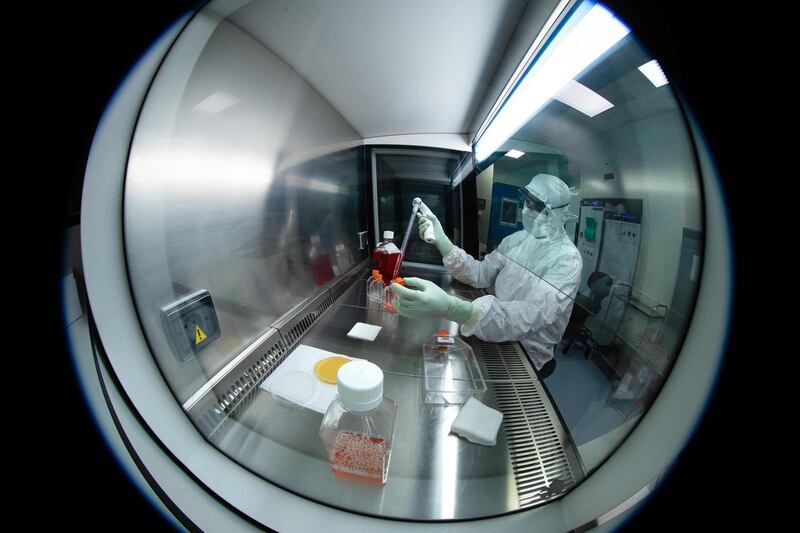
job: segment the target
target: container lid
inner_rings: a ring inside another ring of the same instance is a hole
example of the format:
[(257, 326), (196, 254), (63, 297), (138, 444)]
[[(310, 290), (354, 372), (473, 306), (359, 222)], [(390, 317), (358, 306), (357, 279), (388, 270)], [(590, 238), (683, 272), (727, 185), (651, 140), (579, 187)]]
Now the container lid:
[(271, 388), (272, 396), (280, 403), (287, 405), (302, 405), (313, 397), (317, 389), (317, 385), (313, 377), (306, 372), (296, 371), (289, 371), (274, 377)]
[(382, 403), (383, 396), (383, 372), (378, 366), (371, 362), (358, 360), (349, 362), (341, 366), (337, 373), (337, 382), (338, 399), (343, 408), (351, 411), (362, 412), (372, 410)]
[(385, 239), (393, 239), (394, 235), (393, 231), (386, 230), (385, 232), (384, 230), (383, 237)]
[(332, 356), (321, 359), (317, 362), (314, 368), (315, 375), (322, 381), (329, 384), (336, 384), (337, 380), (336, 376), (339, 368), (351, 360), (349, 358), (338, 356)]

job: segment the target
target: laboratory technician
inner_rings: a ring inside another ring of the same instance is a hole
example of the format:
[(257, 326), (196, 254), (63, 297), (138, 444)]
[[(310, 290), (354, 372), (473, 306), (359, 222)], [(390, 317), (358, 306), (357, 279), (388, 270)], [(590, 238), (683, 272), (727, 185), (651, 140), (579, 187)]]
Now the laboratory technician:
[(494, 285), (494, 293), (469, 301), (448, 294), (434, 283), (420, 278), (405, 278), (406, 287), (391, 284), (395, 295), (394, 305), (401, 315), (414, 318), (444, 318), (461, 324), (461, 333), (466, 336), (474, 335), (482, 340), (492, 342), (519, 341), (532, 359), (537, 370), (548, 376), (554, 366), (553, 353), (555, 345), (559, 343), (568, 323), (580, 280), (582, 265), (581, 255), (565, 232), (564, 224), (574, 217), (568, 210), (571, 193), (567, 185), (559, 178), (546, 174), (538, 174), (520, 191), (525, 203), (522, 213), (523, 229), (503, 239), (499, 246), (481, 261), (476, 260), (451, 242), (444, 232), (441, 223), (435, 215), (418, 215), (420, 235), (432, 224), (434, 231), (433, 243), (442, 255), (445, 268), (455, 279), (477, 288), (488, 288)]

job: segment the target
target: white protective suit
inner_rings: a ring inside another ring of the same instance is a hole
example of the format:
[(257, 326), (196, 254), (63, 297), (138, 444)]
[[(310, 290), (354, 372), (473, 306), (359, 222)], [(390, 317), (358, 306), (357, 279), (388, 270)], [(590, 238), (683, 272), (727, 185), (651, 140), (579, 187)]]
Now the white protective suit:
[(480, 307), (461, 328), (462, 335), (474, 335), (483, 340), (492, 342), (519, 341), (528, 353), (538, 370), (552, 358), (555, 345), (559, 343), (568, 323), (580, 280), (582, 265), (581, 255), (564, 230), (564, 223), (573, 216), (568, 210), (570, 191), (564, 182), (554, 176), (539, 173), (526, 188), (548, 205), (549, 214), (533, 214), (526, 208), (523, 214), (525, 228), (503, 239), (497, 249), (478, 262), (462, 249), (455, 247), (442, 261), (451, 276), (478, 289), (494, 286), (494, 295), (482, 296), (474, 301)]

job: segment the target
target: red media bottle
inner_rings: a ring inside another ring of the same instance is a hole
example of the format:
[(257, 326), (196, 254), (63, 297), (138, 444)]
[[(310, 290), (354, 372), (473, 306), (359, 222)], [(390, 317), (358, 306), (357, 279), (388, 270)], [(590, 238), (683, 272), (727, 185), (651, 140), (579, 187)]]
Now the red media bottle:
[(378, 270), (381, 274), (384, 280), (391, 280), (398, 275), (397, 271), (402, 260), (402, 254), (399, 248), (393, 242), (393, 231), (384, 231), (384, 239), (375, 249), (372, 256), (373, 268)]

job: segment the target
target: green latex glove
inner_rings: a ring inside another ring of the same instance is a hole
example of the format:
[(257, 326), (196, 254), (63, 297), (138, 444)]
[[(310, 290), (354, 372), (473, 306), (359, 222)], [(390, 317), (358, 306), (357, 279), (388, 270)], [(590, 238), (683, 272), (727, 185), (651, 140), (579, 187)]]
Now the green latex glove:
[(405, 281), (405, 287), (394, 283), (390, 284), (396, 298), (391, 303), (401, 315), (413, 318), (444, 318), (459, 323), (465, 323), (470, 317), (473, 310), (473, 303), (448, 294), (434, 283), (420, 278), (408, 277)]
[(453, 250), (454, 246), (445, 233), (440, 222), (436, 216), (432, 214), (425, 216), (418, 212), (417, 215), (420, 239), (423, 239), (425, 229), (431, 225), (433, 225), (434, 235), (434, 239), (433, 243), (437, 248), (443, 257), (447, 255)]

